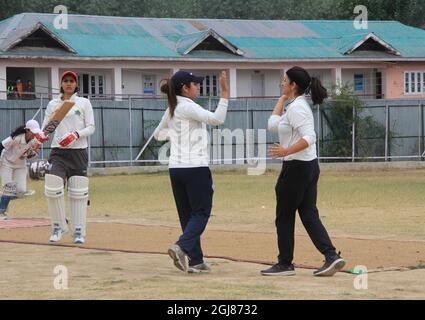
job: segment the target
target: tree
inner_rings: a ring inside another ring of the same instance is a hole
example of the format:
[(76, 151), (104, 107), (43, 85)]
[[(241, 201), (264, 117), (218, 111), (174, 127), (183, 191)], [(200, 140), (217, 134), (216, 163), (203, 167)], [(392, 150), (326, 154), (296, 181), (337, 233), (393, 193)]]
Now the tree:
[(425, 7), (422, 0), (395, 0), (391, 1), (381, 0), (323, 0), (319, 1), (315, 0), (183, 0), (174, 0), (171, 5), (169, 0), (128, 0), (124, 1), (102, 0), (73, 1), (69, 0), (19, 0), (12, 1), (2, 0), (0, 16), (1, 20), (23, 12), (29, 12), (52, 13), (55, 6), (59, 4), (67, 6), (70, 13), (78, 14), (97, 15), (131, 16), (148, 17), (189, 18), (234, 19), (294, 20), (351, 19), (355, 18), (354, 9), (357, 4), (364, 4), (368, 9), (370, 20), (397, 20), (409, 25), (425, 28)]
[[(355, 157), (385, 156), (385, 126), (379, 123), (371, 116), (364, 116), (363, 111), (365, 106), (361, 99), (353, 93), (353, 89), (352, 84), (348, 84), (340, 88), (337, 95), (335, 88), (333, 89), (332, 98), (327, 105), (324, 105), (321, 109), (322, 116), (330, 130), (328, 134), (325, 136), (321, 145), (320, 155), (327, 157), (352, 157), (353, 126), (353, 121), (355, 124)], [(391, 131), (388, 135), (392, 136)]]

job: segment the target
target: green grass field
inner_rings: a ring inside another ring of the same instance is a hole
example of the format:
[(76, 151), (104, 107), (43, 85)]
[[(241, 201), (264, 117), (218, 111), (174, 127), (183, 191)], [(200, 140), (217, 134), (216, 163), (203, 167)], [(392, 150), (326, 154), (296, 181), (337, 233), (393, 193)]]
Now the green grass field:
[[(408, 171), (356, 173), (323, 172), (319, 184), (318, 206), (323, 221), (333, 234), (350, 235), (363, 235), (420, 239), (425, 239), (425, 170)], [(164, 173), (128, 176), (91, 177), (90, 182), (90, 193), (91, 205), (88, 218), (139, 222), (155, 224), (178, 225), (178, 221), (168, 175)], [(270, 172), (262, 176), (248, 176), (242, 173), (213, 173), (215, 187), (213, 216), (209, 228), (229, 230), (235, 229), (240, 230), (274, 231), (275, 200), (274, 189), (277, 173)], [(29, 189), (35, 189), (37, 195), (11, 203), (9, 215), (16, 217), (47, 217), (47, 206), (43, 193), (43, 181), (29, 182)], [(296, 223), (299, 231), (303, 230), (301, 223)]]

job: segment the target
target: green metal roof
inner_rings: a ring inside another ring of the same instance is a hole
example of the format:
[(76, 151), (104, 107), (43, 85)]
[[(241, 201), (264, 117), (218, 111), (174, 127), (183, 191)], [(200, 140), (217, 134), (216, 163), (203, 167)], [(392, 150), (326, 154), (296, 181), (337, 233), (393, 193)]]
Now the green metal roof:
[[(261, 59), (319, 59), (341, 59), (354, 60), (361, 57), (380, 58), (393, 56), (395, 60), (402, 59), (425, 59), (425, 30), (404, 25), (395, 21), (369, 21), (368, 30), (356, 30), (353, 25), (353, 21), (286, 21), (272, 20), (268, 21), (250, 20), (137, 18), (68, 15), (68, 29), (55, 29), (54, 24), (55, 14), (22, 13), (0, 22), (0, 56), (29, 56), (33, 55), (49, 57), (66, 56), (102, 58), (102, 57), (123, 58), (218, 59), (254, 60)], [(27, 47), (23, 48), (13, 47), (41, 25), (45, 27), (51, 36), (64, 43), (70, 50), (61, 50), (39, 50)], [(241, 50), (241, 55), (222, 52), (202, 52), (194, 51), (184, 54), (188, 49), (209, 30), (212, 30), (234, 48)], [(398, 51), (400, 55), (384, 55), (380, 52), (369, 51), (365, 54), (344, 54), (367, 35), (372, 33), (381, 40)]]

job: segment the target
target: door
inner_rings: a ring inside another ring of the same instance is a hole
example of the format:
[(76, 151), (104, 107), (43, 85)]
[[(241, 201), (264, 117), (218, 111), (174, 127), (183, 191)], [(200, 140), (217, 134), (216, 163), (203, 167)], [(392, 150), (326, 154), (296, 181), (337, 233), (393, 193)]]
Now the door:
[(376, 72), (376, 90), (376, 99), (382, 99), (383, 97), (383, 88), (382, 77), (382, 72)]
[(264, 78), (264, 74), (263, 74), (260, 72), (255, 72), (252, 74), (251, 81), (251, 96), (254, 97), (264, 97), (265, 95)]
[(155, 91), (156, 77), (153, 75), (143, 75), (143, 95), (154, 96), (156, 92)]
[(364, 74), (355, 74), (354, 77), (354, 88), (355, 94), (360, 95), (364, 95), (365, 93), (365, 83)]

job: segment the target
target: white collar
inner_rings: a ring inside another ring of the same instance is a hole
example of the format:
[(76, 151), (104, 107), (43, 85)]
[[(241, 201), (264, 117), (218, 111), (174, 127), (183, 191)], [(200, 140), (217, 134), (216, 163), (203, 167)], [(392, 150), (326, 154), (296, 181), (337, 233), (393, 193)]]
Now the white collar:
[[(75, 102), (76, 98), (78, 97), (77, 93), (74, 93), (70, 98), (69, 100)], [(62, 101), (63, 94), (61, 92), (57, 97), (56, 99), (59, 101)]]
[(177, 101), (180, 102), (184, 102), (184, 101), (193, 103), (195, 102), (191, 99), (187, 97), (177, 95), (176, 98), (177, 96)]
[(291, 101), (286, 105), (285, 110), (288, 110), (290, 106), (292, 106), (294, 102), (298, 100), (299, 99), (305, 99), (305, 96), (303, 95), (301, 95), (297, 97)]

